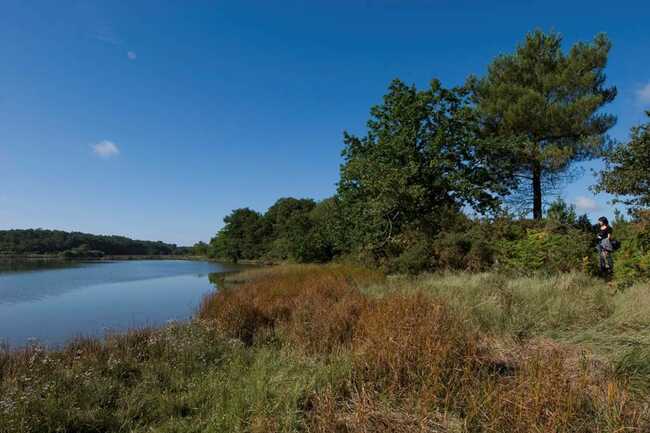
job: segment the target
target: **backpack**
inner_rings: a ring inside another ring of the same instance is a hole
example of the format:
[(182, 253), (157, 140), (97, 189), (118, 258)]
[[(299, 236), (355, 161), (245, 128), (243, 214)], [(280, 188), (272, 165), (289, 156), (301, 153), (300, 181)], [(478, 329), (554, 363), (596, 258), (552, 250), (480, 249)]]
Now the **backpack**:
[(620, 241), (616, 240), (612, 240), (611, 243), (613, 251), (620, 249), (621, 245)]

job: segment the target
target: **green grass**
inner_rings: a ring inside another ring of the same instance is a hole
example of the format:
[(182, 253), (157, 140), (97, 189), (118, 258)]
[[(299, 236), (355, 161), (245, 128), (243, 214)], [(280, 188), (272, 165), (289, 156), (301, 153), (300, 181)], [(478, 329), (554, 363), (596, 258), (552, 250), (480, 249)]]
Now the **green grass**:
[(175, 325), (158, 330), (134, 331), (127, 335), (111, 337), (105, 345), (90, 339), (70, 344), (64, 352), (48, 352), (36, 347), (17, 353), (4, 353), (0, 361), (3, 373), (0, 403), (0, 432), (82, 432), (112, 431), (205, 432), (236, 432), (267, 431), (290, 432), (300, 430), (304, 420), (304, 406), (309, 396), (321, 386), (335, 382), (346, 375), (345, 364), (334, 362), (324, 363), (297, 355), (277, 347), (246, 348), (240, 341), (223, 339), (198, 323)]
[(650, 283), (638, 283), (631, 287), (619, 290), (603, 281), (580, 273), (570, 273), (551, 276), (519, 277), (515, 278), (493, 273), (444, 273), (422, 275), (415, 277), (392, 277), (385, 284), (368, 286), (363, 290), (372, 296), (381, 297), (394, 292), (415, 293), (421, 291), (445, 302), (482, 332), (497, 336), (507, 336), (524, 340), (539, 337), (543, 337), (587, 349), (592, 355), (612, 363), (617, 371), (640, 386), (650, 389)]
[[(60, 351), (48, 351), (36, 346), (18, 351), (0, 350), (0, 432), (348, 432), (518, 432), (558, 431), (573, 432), (612, 431), (628, 426), (642, 432), (650, 421), (641, 414), (650, 407), (650, 286), (642, 283), (619, 292), (605, 283), (579, 273), (519, 278), (489, 273), (474, 274), (452, 273), (383, 278), (372, 272), (343, 266), (289, 266), (246, 271), (226, 276), (224, 281), (230, 288), (204, 302), (201, 320), (109, 336), (106, 340), (84, 339), (73, 341)], [(234, 339), (243, 325), (251, 339)], [(246, 321), (231, 317), (241, 313)]]

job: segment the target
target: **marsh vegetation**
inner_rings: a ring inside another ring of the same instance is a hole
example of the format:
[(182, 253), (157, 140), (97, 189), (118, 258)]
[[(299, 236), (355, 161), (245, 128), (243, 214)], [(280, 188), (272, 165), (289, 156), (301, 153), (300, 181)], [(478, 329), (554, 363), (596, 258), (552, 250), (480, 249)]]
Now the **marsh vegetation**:
[(638, 285), (615, 293), (605, 284), (583, 274), (509, 279), (490, 273), (472, 275), (455, 273), (389, 278), (375, 271), (340, 265), (296, 265), (252, 270), (226, 277), (229, 287), (205, 297), (195, 321), (154, 329), (142, 329), (100, 340), (80, 339), (55, 352), (33, 347), (17, 352), (4, 352), (0, 357), (1, 386), (0, 423), (7, 432), (64, 431), (367, 432), (489, 432), (559, 432), (646, 431), (650, 426), (648, 367), (650, 348), (646, 332), (650, 308), (647, 285)]

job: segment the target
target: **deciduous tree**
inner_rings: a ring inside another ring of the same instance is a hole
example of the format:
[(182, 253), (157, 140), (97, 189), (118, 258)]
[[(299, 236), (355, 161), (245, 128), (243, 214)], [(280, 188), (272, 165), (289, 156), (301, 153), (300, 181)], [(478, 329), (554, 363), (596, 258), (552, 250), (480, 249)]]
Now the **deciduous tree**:
[(634, 207), (650, 207), (650, 110), (645, 113), (649, 120), (644, 124), (632, 127), (630, 140), (615, 147), (605, 154), (605, 168), (600, 174), (600, 182), (593, 188), (599, 192), (604, 191), (617, 196), (616, 201)]
[(257, 212), (248, 208), (240, 208), (232, 211), (230, 215), (226, 216), (224, 220), (225, 225), (210, 242), (210, 246), (213, 252), (217, 257), (224, 258), (237, 262), (242, 259), (257, 259), (263, 256), (265, 252), (263, 248), (265, 237), (265, 231), (266, 225), (262, 216)]
[(482, 211), (496, 206), (504, 179), (497, 170), (491, 170), (487, 160), (483, 158), (478, 141), (479, 127), (468, 99), (468, 93), (464, 88), (446, 89), (435, 79), (428, 89), (420, 91), (396, 79), (391, 84), (382, 104), (372, 107), (366, 136), (359, 137), (346, 133), (344, 137), (345, 146), (338, 193), (353, 245), (376, 249), (382, 249), (407, 229), (435, 233), (444, 212), (468, 205)]

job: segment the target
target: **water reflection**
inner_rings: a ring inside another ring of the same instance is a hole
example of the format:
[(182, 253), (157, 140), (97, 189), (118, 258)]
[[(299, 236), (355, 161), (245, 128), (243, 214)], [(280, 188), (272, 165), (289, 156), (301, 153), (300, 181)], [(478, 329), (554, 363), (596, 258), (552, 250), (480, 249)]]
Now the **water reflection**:
[(208, 275), (208, 278), (211, 284), (216, 288), (224, 287), (225, 285), (225, 278), (227, 274), (226, 272), (218, 273), (220, 272), (213, 272)]
[(84, 262), (82, 261), (75, 261), (51, 259), (44, 260), (38, 259), (29, 260), (21, 259), (0, 259), (0, 275), (12, 272), (33, 272), (41, 270), (47, 270), (67, 268), (82, 266)]
[(25, 345), (31, 337), (47, 344), (60, 344), (77, 335), (103, 335), (108, 329), (121, 330), (129, 327), (158, 325), (169, 320), (181, 320), (189, 318), (195, 311), (203, 296), (221, 285), (223, 273), (235, 271), (238, 267), (216, 263), (193, 261), (166, 261), (148, 260), (144, 261), (102, 262), (33, 263), (34, 267), (23, 264), (5, 265), (0, 276), (0, 340), (6, 340), (13, 346)]

